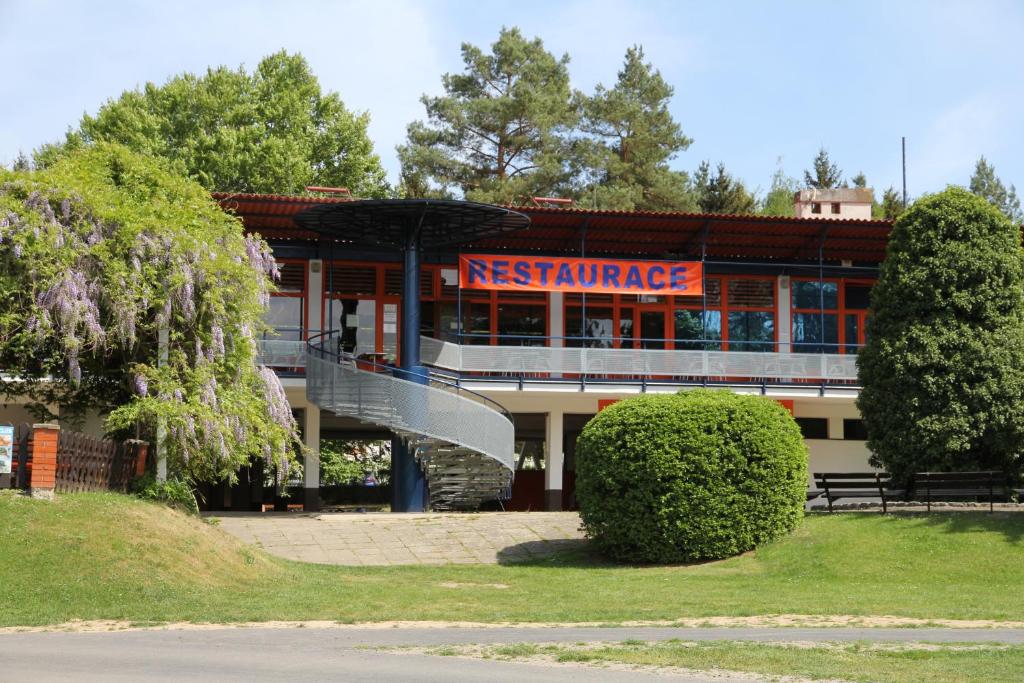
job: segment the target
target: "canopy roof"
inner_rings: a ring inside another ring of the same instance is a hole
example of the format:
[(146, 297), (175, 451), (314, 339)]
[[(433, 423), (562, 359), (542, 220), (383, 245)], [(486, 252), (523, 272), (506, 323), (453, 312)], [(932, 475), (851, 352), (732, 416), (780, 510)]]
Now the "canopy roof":
[(504, 207), (465, 201), (417, 199), (398, 199), (394, 200), (366, 200), (317, 204), (302, 211), (293, 219), (298, 226), (327, 237), (332, 237), (352, 244), (402, 249), (411, 233), (418, 231), (422, 244), (431, 248), (464, 244), (485, 239), (500, 238), (529, 226), (531, 220), (523, 214)]

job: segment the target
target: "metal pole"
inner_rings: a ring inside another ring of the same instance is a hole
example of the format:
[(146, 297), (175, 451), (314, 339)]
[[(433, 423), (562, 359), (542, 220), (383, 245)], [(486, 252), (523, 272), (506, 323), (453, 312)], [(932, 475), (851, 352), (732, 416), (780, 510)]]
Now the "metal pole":
[[(586, 302), (587, 298), (585, 293), (581, 293), (581, 323), (580, 336), (582, 339), (581, 344), (585, 346), (587, 344), (586, 335), (586, 321), (587, 317), (586, 310)], [(586, 238), (589, 219), (584, 219), (582, 226), (581, 235), (580, 258), (586, 258)]]
[(905, 136), (901, 137), (902, 159), (902, 198), (903, 208), (906, 208), (907, 204), (907, 193), (906, 170), (906, 155)]
[[(418, 223), (407, 225), (404, 243), (403, 284), (401, 308), (400, 369), (395, 373), (396, 377), (419, 384), (428, 385), (429, 379), (426, 369), (420, 365), (420, 292), (421, 230), (427, 209), (426, 205)], [(415, 458), (415, 445), (397, 436), (392, 439), (392, 512), (423, 512), (426, 506), (426, 484), (424, 472)], [(425, 411), (428, 406), (419, 406)]]
[(706, 286), (707, 282), (706, 273), (706, 255), (707, 239), (710, 225), (710, 221), (706, 219), (702, 235), (701, 253), (702, 289), (701, 334), (702, 343), (701, 348), (705, 352), (709, 349), (706, 343), (707, 337), (706, 323), (707, 319), (707, 297)]

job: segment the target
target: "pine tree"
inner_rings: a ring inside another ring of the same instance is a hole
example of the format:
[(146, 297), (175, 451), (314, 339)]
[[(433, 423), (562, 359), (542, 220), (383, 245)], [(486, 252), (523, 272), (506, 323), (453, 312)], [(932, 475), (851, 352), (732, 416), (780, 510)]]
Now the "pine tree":
[(703, 161), (694, 176), (694, 188), (696, 192), (698, 208), (704, 213), (735, 214), (753, 213), (756, 205), (753, 196), (747, 191), (742, 182), (732, 178), (725, 168), (724, 163), (719, 162), (715, 172), (711, 172), (709, 162)]
[(805, 169), (804, 176), (805, 182), (808, 187), (816, 189), (833, 189), (841, 186), (842, 180), (842, 172), (835, 163), (831, 162), (827, 151), (821, 147), (813, 162), (813, 172)]
[(1020, 251), (1020, 228), (988, 203), (962, 188), (953, 187), (915, 202), (894, 224), (886, 256), (871, 295), (871, 333), (857, 360), (862, 389), (857, 403), (868, 430), (873, 465), (889, 470), (900, 483), (906, 483), (915, 471), (1002, 470), (1012, 475), (1019, 474), (1024, 446), (1024, 273)]
[(540, 39), (526, 40), (517, 28), (502, 29), (489, 54), (466, 42), (461, 47), (464, 72), (445, 74), (442, 79), (445, 94), (437, 97), (422, 96), (428, 119), (408, 125), (408, 142), (397, 149), (402, 168), (402, 186), (405, 196), (460, 195), (472, 200), (508, 203), (535, 195), (567, 194), (570, 177), (567, 160), (567, 133), (576, 123), (577, 115), (571, 101), (567, 54), (557, 59), (545, 49)]
[(584, 174), (581, 201), (595, 204), (600, 208), (635, 210), (694, 210), (695, 204), (686, 173), (669, 169), (668, 162), (692, 143), (667, 109), (674, 90), (650, 63), (644, 61), (643, 48), (636, 46), (628, 49), (615, 86), (609, 89), (599, 84), (590, 98), (576, 92), (576, 100), (582, 114), (579, 129), (583, 135), (576, 143), (575, 150)]
[(1006, 215), (1010, 220), (1020, 223), (1024, 217), (1022, 213), (1020, 203), (1013, 184), (1008, 190), (996, 174), (993, 166), (982, 155), (977, 162), (969, 186), (971, 192), (987, 200)]

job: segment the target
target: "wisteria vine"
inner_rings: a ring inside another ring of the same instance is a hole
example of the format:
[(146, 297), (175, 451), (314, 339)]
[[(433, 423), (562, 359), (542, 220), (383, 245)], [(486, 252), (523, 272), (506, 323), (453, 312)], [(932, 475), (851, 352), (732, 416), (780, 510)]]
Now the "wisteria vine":
[[(294, 467), (299, 446), (297, 426), (277, 375), (257, 363), (256, 334), (263, 329), (262, 315), (279, 272), (267, 244), (257, 237), (244, 235), (239, 221), (223, 212), (197, 184), (173, 176), (157, 162), (112, 145), (100, 144), (72, 153), (47, 170), (20, 173), (0, 171), (0, 298), (9, 308), (0, 314), (0, 360), (5, 392), (38, 390), (52, 400), (55, 387), (65, 387), (67, 397), (89, 397), (112, 408), (107, 423), (111, 430), (130, 430), (140, 425), (151, 433), (159, 420), (168, 426), (168, 451), (184, 471), (198, 479), (227, 478), (254, 457), (266, 459), (283, 478)], [(167, 362), (160, 362), (158, 340), (161, 329), (168, 333)], [(118, 387), (116, 401), (109, 396), (111, 381)]]

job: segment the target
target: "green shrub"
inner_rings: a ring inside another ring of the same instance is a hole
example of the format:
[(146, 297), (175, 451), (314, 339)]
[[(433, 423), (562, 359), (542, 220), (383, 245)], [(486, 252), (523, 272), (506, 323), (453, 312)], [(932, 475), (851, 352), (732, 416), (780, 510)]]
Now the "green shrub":
[(1012, 475), (1019, 471), (1024, 445), (1024, 269), (1022, 265), (1020, 228), (985, 200), (959, 188), (954, 187), (919, 200), (895, 222), (877, 284), (872, 288), (870, 335), (857, 360), (862, 389), (857, 402), (867, 428), (873, 464), (889, 470), (897, 480), (907, 481), (918, 471), (1002, 470)]
[(152, 474), (147, 474), (133, 481), (132, 490), (133, 494), (139, 498), (164, 503), (171, 507), (190, 514), (199, 515), (198, 506), (191, 483), (181, 479), (169, 479), (163, 482), (158, 482)]
[(807, 483), (807, 451), (798, 426), (786, 410), (773, 400), (724, 391), (694, 390), (672, 395), (653, 395), (631, 398), (608, 407), (587, 424), (576, 445), (576, 493), (584, 529), (602, 552), (619, 561), (668, 563), (718, 559), (742, 553), (792, 530), (802, 517)]

